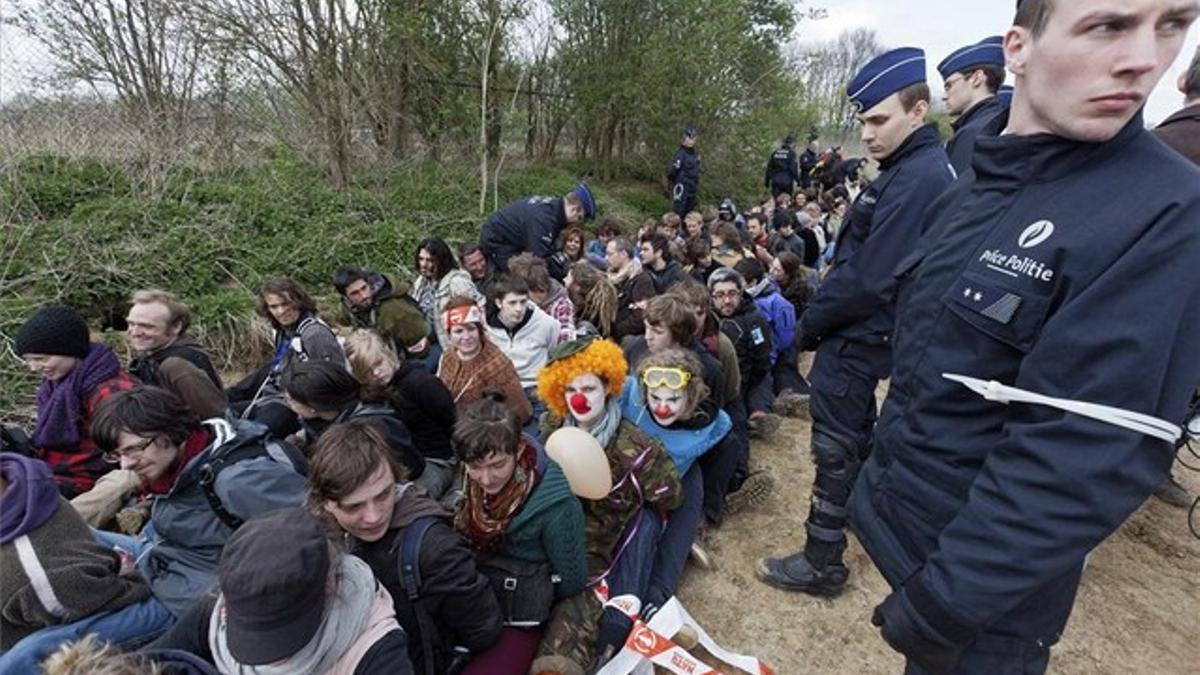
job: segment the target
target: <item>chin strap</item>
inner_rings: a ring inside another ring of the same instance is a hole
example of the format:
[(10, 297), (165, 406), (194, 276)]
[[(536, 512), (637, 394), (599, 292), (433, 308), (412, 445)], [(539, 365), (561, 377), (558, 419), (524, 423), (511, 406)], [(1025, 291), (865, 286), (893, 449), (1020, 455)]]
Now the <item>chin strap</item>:
[(988, 400), (1007, 404), (1012, 402), (1036, 404), (1052, 407), (1130, 430), (1174, 444), (1182, 437), (1183, 430), (1179, 425), (1145, 414), (1089, 402), (1051, 397), (1005, 385), (993, 380), (988, 381), (957, 374), (943, 373), (943, 378), (960, 383)]

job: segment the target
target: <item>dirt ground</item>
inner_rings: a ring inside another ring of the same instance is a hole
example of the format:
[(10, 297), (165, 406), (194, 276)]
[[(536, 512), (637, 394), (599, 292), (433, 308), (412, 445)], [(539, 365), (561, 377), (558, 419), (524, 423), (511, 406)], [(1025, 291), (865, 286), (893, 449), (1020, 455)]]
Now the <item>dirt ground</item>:
[[(843, 595), (830, 601), (776, 590), (757, 581), (754, 571), (757, 558), (794, 552), (801, 545), (814, 471), (808, 454), (810, 422), (789, 418), (773, 442), (753, 442), (751, 465), (773, 469), (777, 490), (762, 504), (728, 518), (721, 528), (708, 533), (708, 546), (715, 560), (715, 570), (687, 569), (679, 594), (682, 603), (720, 645), (733, 651), (757, 656), (780, 673), (901, 673), (904, 660), (887, 646), (869, 621), (872, 610), (890, 590), (852, 534), (846, 560), (852, 575)], [(1061, 642), (1053, 649), (1049, 673), (1200, 673), (1200, 542), (1188, 531), (1185, 510), (1172, 508), (1151, 497), (1091, 558), (1072, 616)], [(1200, 476), (1176, 467), (1175, 473), (1193, 493), (1200, 491)]]

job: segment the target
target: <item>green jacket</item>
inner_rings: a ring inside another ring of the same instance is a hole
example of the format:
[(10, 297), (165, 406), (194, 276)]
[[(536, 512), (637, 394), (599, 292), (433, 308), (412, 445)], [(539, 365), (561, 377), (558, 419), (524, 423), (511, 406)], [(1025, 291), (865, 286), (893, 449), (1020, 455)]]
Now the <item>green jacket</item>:
[(390, 275), (372, 273), (368, 281), (373, 293), (372, 307), (362, 309), (352, 306), (343, 298), (344, 317), (355, 327), (370, 328), (386, 339), (391, 339), (398, 349), (409, 350), (431, 335), (432, 331), (420, 309), (407, 294), (409, 287), (407, 283), (397, 281)]
[(530, 561), (549, 561), (554, 573), (560, 576), (561, 582), (556, 590), (557, 597), (567, 597), (583, 591), (587, 578), (585, 555), (584, 519), (580, 501), (571, 491), (565, 475), (557, 463), (548, 459), (544, 474), (524, 505), (511, 522), (505, 534), (504, 554)]

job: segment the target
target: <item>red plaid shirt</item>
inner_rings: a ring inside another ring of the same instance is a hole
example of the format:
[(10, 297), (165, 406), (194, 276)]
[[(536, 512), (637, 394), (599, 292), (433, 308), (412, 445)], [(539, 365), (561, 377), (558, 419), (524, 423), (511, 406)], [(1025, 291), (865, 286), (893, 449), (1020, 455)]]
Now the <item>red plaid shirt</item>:
[(41, 448), (34, 454), (48, 464), (61, 493), (69, 499), (90, 490), (98, 478), (117, 467), (103, 460), (103, 453), (96, 445), (90, 435), (91, 420), (97, 406), (114, 393), (135, 388), (140, 384), (123, 370), (118, 375), (104, 382), (96, 388), (84, 403), (84, 411), (80, 423), (81, 440), (77, 446), (57, 448)]

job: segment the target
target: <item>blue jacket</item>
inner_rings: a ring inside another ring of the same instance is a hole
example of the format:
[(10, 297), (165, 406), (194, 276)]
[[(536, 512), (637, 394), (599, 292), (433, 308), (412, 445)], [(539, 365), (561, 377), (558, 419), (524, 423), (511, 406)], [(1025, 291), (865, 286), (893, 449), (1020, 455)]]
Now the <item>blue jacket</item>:
[(994, 95), (979, 102), (959, 116), (952, 124), (954, 134), (945, 146), (952, 167), (959, 176), (970, 168), (976, 137), (1005, 107)]
[(487, 254), (496, 270), (506, 271), (509, 258), (527, 251), (547, 260), (554, 251), (554, 243), (567, 222), (562, 198), (532, 196), (511, 203), (491, 214), (481, 227), (480, 246)]
[[(902, 266), (892, 381), (875, 432), (874, 448), (851, 495), (850, 518), (858, 537), (896, 592), (883, 604), (884, 621), (917, 627), (915, 633), (953, 657), (985, 630), (1054, 643), (1066, 622), (1086, 555), (1110, 535), (1165, 477), (1175, 454), (1170, 443), (1044, 405), (992, 403), (941, 375), (948, 372), (995, 381), (1040, 394), (1118, 407), (1180, 422), (1200, 374), (1200, 290), (1195, 271), (1200, 252), (1200, 171), (1146, 133), (1140, 114), (1108, 143), (1079, 143), (1048, 135), (996, 136), (1008, 119), (1002, 114), (978, 137), (972, 169), (929, 209), (927, 236)], [(1136, 195), (1133, 199), (1110, 199), (1113, 194)]]
[(874, 182), (858, 196), (846, 217), (837, 239), (832, 267), (803, 315), (800, 331), (802, 335), (820, 338), (835, 336), (872, 344), (888, 343), (895, 322), (894, 273), (898, 262), (912, 251), (921, 233), (922, 217), (927, 207), (952, 181), (954, 177), (933, 124), (918, 129), (880, 164), (881, 172)]
[(774, 339), (772, 343), (771, 357), (771, 364), (775, 363), (779, 353), (786, 351), (791, 348), (794, 342), (796, 318), (794, 306), (779, 291), (778, 287), (773, 280), (764, 277), (762, 285), (748, 289), (761, 313), (766, 319), (771, 327)]

